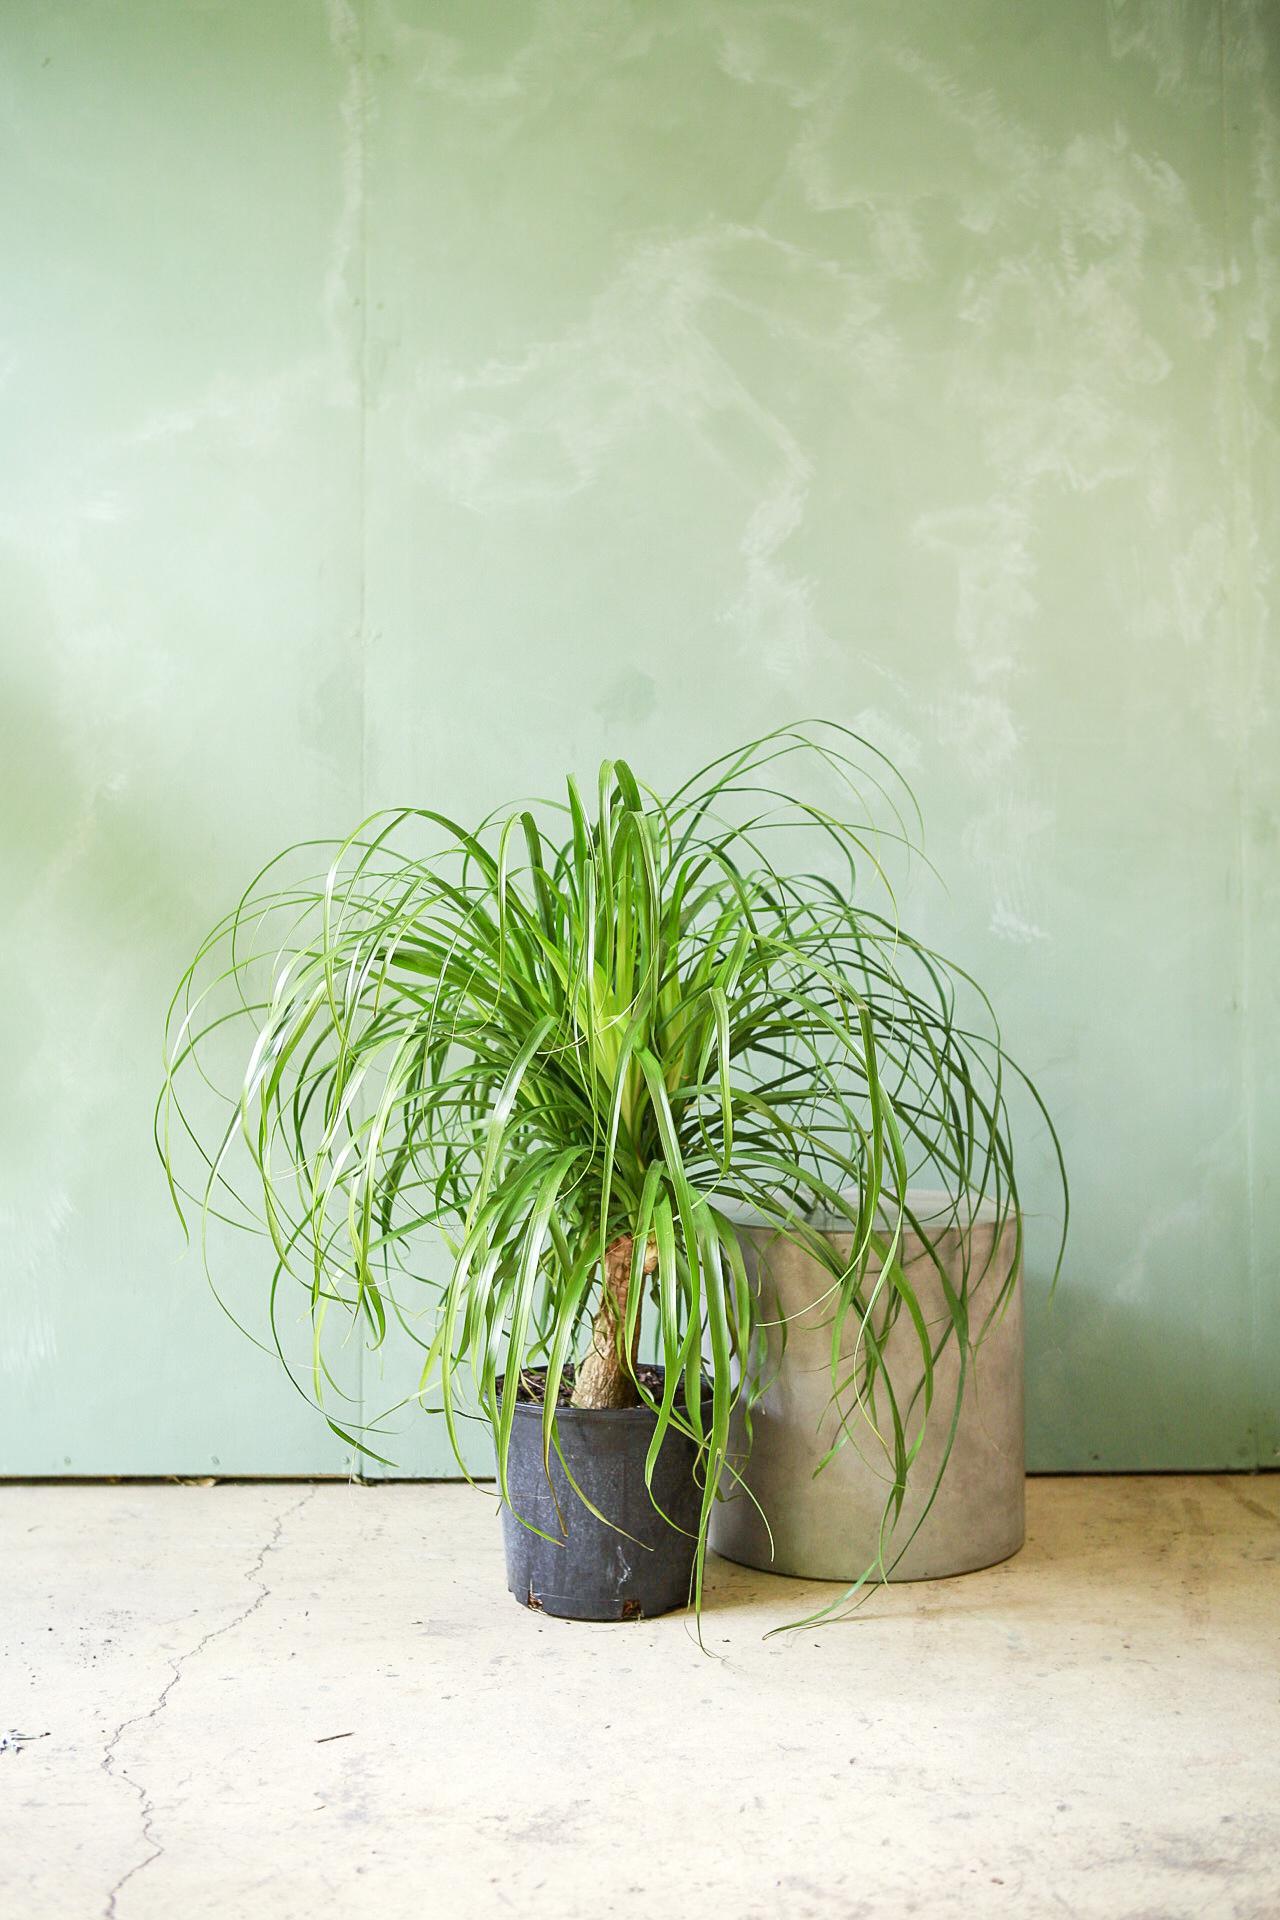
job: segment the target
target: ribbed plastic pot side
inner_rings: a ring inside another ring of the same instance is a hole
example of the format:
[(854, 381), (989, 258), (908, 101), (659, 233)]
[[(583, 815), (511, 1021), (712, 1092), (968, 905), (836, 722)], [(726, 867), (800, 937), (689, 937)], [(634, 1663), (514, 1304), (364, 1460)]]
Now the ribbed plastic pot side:
[[(502, 1519), (508, 1588), (521, 1605), (560, 1617), (597, 1621), (632, 1620), (668, 1613), (689, 1603), (702, 1494), (697, 1447), (686, 1435), (669, 1428), (655, 1463), (651, 1495), (645, 1479), (645, 1464), (657, 1422), (648, 1406), (604, 1410), (558, 1407), (557, 1430), (564, 1466), (552, 1447), (548, 1473), (543, 1464), (542, 1403), (521, 1399), (515, 1406), (508, 1459), (509, 1507), (503, 1506)], [(598, 1520), (570, 1486), (564, 1465), (584, 1494), (613, 1525)]]

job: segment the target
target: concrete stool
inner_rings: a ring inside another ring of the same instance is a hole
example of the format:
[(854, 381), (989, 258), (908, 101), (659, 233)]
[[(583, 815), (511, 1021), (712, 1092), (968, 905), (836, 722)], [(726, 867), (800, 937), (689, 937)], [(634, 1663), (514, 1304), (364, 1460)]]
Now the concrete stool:
[[(850, 1437), (818, 1475), (813, 1469), (839, 1435), (841, 1421), (832, 1396), (830, 1278), (811, 1256), (762, 1227), (743, 1236), (749, 1274), (768, 1319), (787, 1317), (785, 1350), (776, 1329), (760, 1329), (765, 1379), (777, 1373), (752, 1415), (753, 1437), (749, 1458), (741, 1418), (736, 1415), (730, 1443), (735, 1465), (769, 1520), (774, 1550), (759, 1511), (740, 1487), (714, 1507), (709, 1544), (720, 1555), (751, 1566), (806, 1578), (853, 1582), (872, 1564), (893, 1468), (848, 1390), (842, 1397)], [(1020, 1284), (971, 1359), (951, 1457), (932, 1508), (890, 1577), (898, 1581), (937, 1578), (985, 1567), (1016, 1553), (1025, 1539), (1023, 1325)], [(959, 1288), (966, 1239), (969, 1248), (971, 1329), (980, 1328), (1010, 1270), (1017, 1230), (1011, 1212), (997, 1232), (996, 1208), (983, 1202), (963, 1231), (951, 1222), (951, 1203), (944, 1194), (910, 1192), (907, 1202), (927, 1232), (952, 1285)], [(909, 1537), (933, 1490), (952, 1415), (960, 1355), (953, 1335), (934, 1367), (934, 1399), (924, 1443), (910, 1472), (903, 1510), (886, 1548), (886, 1565)], [(930, 1328), (941, 1334), (948, 1316), (939, 1276), (918, 1235), (905, 1232), (900, 1259)], [(916, 1331), (903, 1309), (885, 1347), (889, 1371), (901, 1408), (923, 1375)], [(850, 1313), (841, 1341), (852, 1362), (858, 1319)], [(830, 1236), (846, 1256), (853, 1237), (848, 1231)], [(908, 1425), (909, 1439), (919, 1430), (919, 1407)]]

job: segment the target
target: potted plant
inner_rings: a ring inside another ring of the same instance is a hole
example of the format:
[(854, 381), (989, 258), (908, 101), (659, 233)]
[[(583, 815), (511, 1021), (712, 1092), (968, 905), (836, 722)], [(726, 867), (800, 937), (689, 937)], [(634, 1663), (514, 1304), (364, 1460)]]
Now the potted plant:
[[(202, 945), (171, 1005), (156, 1134), (175, 1203), (263, 1228), (273, 1244), (264, 1273), (273, 1326), (291, 1287), (312, 1317), (315, 1359), (309, 1390), (345, 1441), (374, 1452), (369, 1432), (334, 1417), (328, 1343), (356, 1322), (373, 1345), (400, 1334), (421, 1343), (421, 1393), (433, 1390), (462, 1471), (461, 1416), (478, 1412), (492, 1432), (511, 1589), (524, 1604), (583, 1618), (620, 1618), (701, 1602), (709, 1523), (716, 1498), (742, 1482), (737, 1460), (763, 1383), (752, 1361), (763, 1310), (743, 1252), (748, 1232), (763, 1227), (820, 1264), (833, 1305), (832, 1370), (848, 1373), (846, 1326), (857, 1326), (855, 1417), (873, 1422), (887, 1451), (886, 1532), (891, 1533), (917, 1450), (880, 1359), (894, 1325), (906, 1327), (920, 1354), (923, 1411), (930, 1409), (938, 1341), (971, 1342), (966, 1285), (947, 1290), (947, 1326), (928, 1325), (897, 1251), (917, 1170), (1017, 1215), (1005, 1057), (998, 1038), (957, 1011), (966, 978), (899, 927), (883, 855), (912, 840), (913, 800), (887, 760), (842, 727), (787, 726), (717, 760), (662, 798), (620, 761), (605, 761), (590, 803), (570, 778), (564, 803), (517, 806), (471, 829), (428, 807), (374, 815), (344, 841), (296, 848), (266, 869)], [(239, 1063), (221, 1102), (204, 1067), (211, 1052)], [(325, 845), (322, 872), (295, 873)], [(1021, 1247), (994, 1304), (1016, 1283)]]

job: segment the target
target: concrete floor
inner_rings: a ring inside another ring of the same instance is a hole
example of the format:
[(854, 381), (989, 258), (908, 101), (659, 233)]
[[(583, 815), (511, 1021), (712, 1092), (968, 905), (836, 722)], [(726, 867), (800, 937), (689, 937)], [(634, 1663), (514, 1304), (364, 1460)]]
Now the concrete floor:
[(832, 1591), (716, 1563), (701, 1655), (683, 1617), (616, 1626), (573, 1626), (519, 1610), (504, 1590), (497, 1514), (487, 1497), (452, 1485), (0, 1486), (6, 1577), (0, 1599), (0, 1913), (4, 1920), (201, 1920), (363, 1920), (670, 1913), (738, 1920), (1078, 1916), (1133, 1920), (1280, 1915), (1280, 1477), (1033, 1480), (1026, 1551), (981, 1575), (878, 1594), (856, 1622), (764, 1642), (762, 1634)]

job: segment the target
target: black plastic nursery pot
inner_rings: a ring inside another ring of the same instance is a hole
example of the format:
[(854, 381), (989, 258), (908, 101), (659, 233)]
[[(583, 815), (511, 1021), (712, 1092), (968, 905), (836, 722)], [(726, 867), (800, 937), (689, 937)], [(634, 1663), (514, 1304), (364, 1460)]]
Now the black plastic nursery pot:
[(520, 1399), (515, 1408), (508, 1459), (509, 1506), (501, 1511), (509, 1591), (523, 1606), (561, 1617), (597, 1621), (633, 1620), (662, 1614), (688, 1605), (702, 1497), (696, 1446), (687, 1436), (669, 1428), (654, 1466), (651, 1495), (645, 1480), (645, 1463), (656, 1426), (656, 1416), (648, 1407), (595, 1411), (561, 1405), (556, 1413), (560, 1450), (577, 1487), (613, 1525), (598, 1520), (574, 1491), (553, 1446), (548, 1470), (543, 1468), (542, 1402)]

